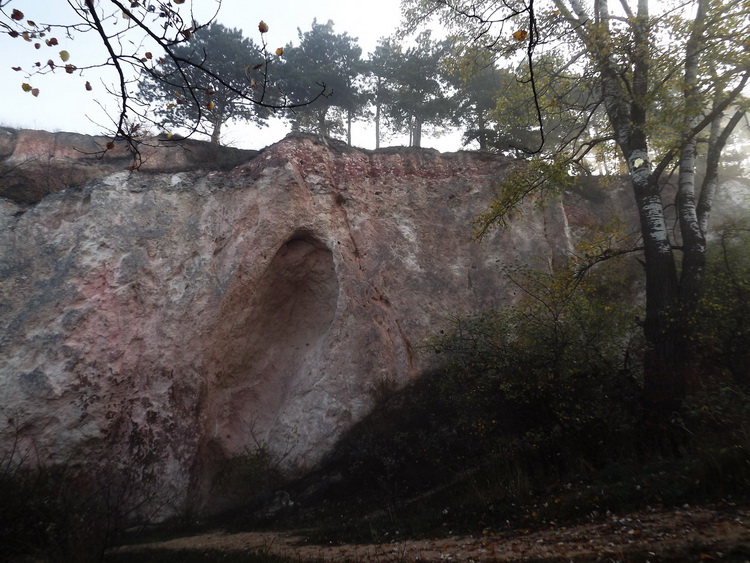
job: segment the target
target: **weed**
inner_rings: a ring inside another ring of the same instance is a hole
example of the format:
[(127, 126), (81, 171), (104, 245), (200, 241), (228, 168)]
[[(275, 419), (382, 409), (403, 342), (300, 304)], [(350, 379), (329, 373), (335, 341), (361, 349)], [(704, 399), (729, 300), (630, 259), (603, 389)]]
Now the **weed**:
[(75, 464), (45, 465), (31, 462), (28, 452), (19, 451), (17, 433), (16, 440), (0, 464), (0, 546), (0, 560), (19, 560), (25, 557), (42, 557), (52, 561), (75, 561), (83, 563), (100, 560), (107, 548), (117, 541), (125, 528), (138, 520), (146, 521), (142, 514), (145, 507), (155, 501), (155, 495), (151, 494), (126, 471), (105, 466), (93, 468)]

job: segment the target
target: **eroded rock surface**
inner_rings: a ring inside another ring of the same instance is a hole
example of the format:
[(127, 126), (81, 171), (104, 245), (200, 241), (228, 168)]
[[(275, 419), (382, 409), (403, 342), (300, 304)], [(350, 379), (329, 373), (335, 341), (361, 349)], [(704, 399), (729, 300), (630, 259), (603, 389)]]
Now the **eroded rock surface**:
[(511, 264), (546, 264), (569, 250), (569, 228), (562, 204), (529, 207), (509, 230), (495, 232), (481, 245), (472, 241), (470, 222), (492, 200), (495, 183), (513, 163), (503, 157), (470, 153), (440, 154), (431, 150), (389, 149), (372, 152), (319, 144), (311, 137), (287, 137), (230, 171), (115, 172), (78, 187), (52, 193), (31, 207), (0, 199), (0, 323), (0, 387), (3, 448), (17, 447), (42, 463), (114, 463), (134, 469), (137, 480), (171, 496), (172, 506), (211, 510), (221, 506), (220, 486), (228, 460), (265, 444), (291, 470), (304, 470), (317, 462), (345, 429), (372, 405), (371, 389), (384, 380), (400, 384), (417, 375), (432, 360), (419, 346), (452, 315), (505, 304), (514, 299), (500, 271)]
[[(5, 128), (0, 126), (0, 197), (24, 204), (36, 203), (49, 194), (72, 187), (82, 186), (88, 182), (125, 169), (134, 164), (134, 157), (124, 140), (115, 140), (110, 150), (108, 145), (112, 139), (65, 132), (51, 133), (44, 131)], [(186, 139), (157, 137), (144, 139), (139, 144), (138, 164), (141, 171), (184, 171), (200, 169), (221, 170), (229, 169), (251, 158), (257, 151), (215, 146), (208, 143)]]

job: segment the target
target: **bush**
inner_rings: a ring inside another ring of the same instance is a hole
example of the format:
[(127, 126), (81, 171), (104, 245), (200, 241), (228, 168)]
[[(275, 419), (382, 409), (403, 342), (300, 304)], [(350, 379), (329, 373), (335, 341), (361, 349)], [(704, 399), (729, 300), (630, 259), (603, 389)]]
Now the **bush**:
[(692, 445), (695, 449), (722, 447), (727, 448), (742, 447), (750, 452), (750, 223), (741, 221), (726, 224), (719, 228), (709, 249), (705, 290), (696, 315), (692, 320), (693, 350), (699, 376), (695, 388), (686, 402), (683, 423), (692, 436)]
[(426, 347), (442, 357), (442, 366), (397, 393), (385, 395), (371, 415), (348, 434), (333, 457), (346, 468), (345, 473), (358, 490), (375, 488), (393, 510), (405, 500), (429, 489), (446, 485), (461, 475), (481, 467), (481, 472), (497, 481), (489, 487), (511, 494), (566, 473), (592, 470), (614, 459), (631, 458), (637, 450), (636, 432), (640, 386), (640, 365), (630, 360), (638, 342), (634, 308), (613, 305), (610, 294), (627, 282), (604, 268), (597, 278), (581, 280), (568, 271), (555, 275), (532, 273), (514, 274), (524, 295), (516, 307), (453, 319), (451, 326), (430, 340)]
[(750, 393), (750, 221), (728, 223), (719, 229), (709, 249), (705, 289), (698, 312), (693, 320), (693, 333), (698, 336), (695, 343), (702, 370), (712, 375), (719, 376)]
[(154, 500), (153, 496), (146, 493), (126, 471), (118, 471), (108, 467), (86, 468), (79, 466), (61, 464), (46, 466), (32, 464), (14, 448), (0, 463), (0, 557), (0, 561), (16, 561), (28, 557), (61, 562), (75, 562), (101, 561), (107, 548), (111, 547), (126, 527), (133, 524), (142, 507)]
[[(750, 305), (750, 231), (733, 230), (715, 242), (722, 252), (714, 252), (701, 311), (694, 319), (696, 366), (702, 373), (701, 383), (656, 437), (643, 398), (642, 358), (645, 344), (637, 320), (643, 313), (633, 304), (638, 273), (621, 262), (603, 261), (581, 278), (573, 269), (556, 273), (510, 272), (520, 294), (515, 306), (452, 319), (448, 326), (424, 345), (440, 360), (439, 366), (402, 389), (374, 392), (377, 407), (341, 439), (322, 472), (336, 475), (335, 488), (326, 490), (326, 502), (341, 498), (337, 516), (356, 505), (360, 511), (386, 506), (358, 527), (354, 518), (341, 516), (330, 524), (333, 538), (348, 528), (353, 536), (377, 529), (426, 534), (485, 524), (504, 526), (528, 513), (547, 512), (549, 519), (577, 518), (595, 511), (633, 509), (647, 503), (684, 503), (746, 498), (750, 490), (750, 393), (747, 368), (750, 364), (750, 331), (746, 326)], [(667, 439), (674, 448), (664, 449), (657, 439)]]

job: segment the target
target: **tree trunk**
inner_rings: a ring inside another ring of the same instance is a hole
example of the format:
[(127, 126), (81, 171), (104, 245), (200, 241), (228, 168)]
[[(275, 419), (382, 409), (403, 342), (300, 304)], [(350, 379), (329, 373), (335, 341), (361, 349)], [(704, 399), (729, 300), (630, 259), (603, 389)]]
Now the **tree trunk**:
[(376, 149), (380, 148), (380, 122), (381, 116), (380, 118), (381, 108), (380, 103), (378, 102), (375, 109), (376, 113), (375, 114), (375, 132), (376, 140), (375, 147)]
[(215, 145), (219, 145), (220, 143), (221, 131), (223, 123), (221, 116), (217, 114), (214, 117), (212, 121), (213, 123), (213, 129), (211, 135), (211, 143)]
[(318, 119), (318, 128), (319, 134), (322, 140), (325, 140), (328, 136), (327, 123), (326, 118), (327, 110), (319, 110), (317, 115)]
[(683, 349), (683, 340), (675, 326), (673, 316), (678, 300), (679, 287), (676, 263), (669, 239), (658, 183), (653, 174), (635, 175), (632, 182), (640, 221), (644, 245), (644, 262), (646, 282), (646, 312), (643, 326), (648, 348), (644, 360), (644, 397), (648, 406), (655, 411), (674, 412), (685, 394), (685, 385), (682, 379), (680, 356)]
[(721, 128), (723, 114), (717, 115), (712, 122), (708, 145), (705, 176), (701, 188), (696, 212), (701, 230), (706, 234), (714, 196), (718, 181), (719, 164), (722, 152), (730, 136), (745, 114), (744, 109), (738, 109), (728, 121), (723, 130)]
[[(653, 413), (671, 413), (678, 407), (685, 393), (681, 362), (683, 340), (672, 319), (679, 296), (679, 288), (677, 267), (670, 239), (657, 177), (652, 171), (646, 134), (650, 45), (647, 0), (638, 0), (638, 15), (632, 24), (635, 44), (632, 57), (633, 79), (628, 93), (607, 50), (603, 50), (599, 61), (606, 112), (615, 132), (615, 139), (626, 160), (639, 216), (644, 249), (644, 263), (646, 282), (646, 312), (643, 326), (648, 348), (644, 358), (644, 398)], [(598, 3), (597, 19), (605, 34), (601, 41), (608, 42), (608, 10), (606, 0)]]
[(478, 138), (480, 151), (486, 151), (488, 146), (488, 137), (487, 124), (482, 111), (477, 109), (478, 113), (478, 118), (477, 120), (479, 128), (479, 134)]
[(351, 110), (347, 110), (347, 143), (350, 147), (352, 144), (352, 120), (353, 122), (352, 114)]
[(420, 117), (415, 117), (413, 123), (413, 128), (412, 141), (411, 146), (418, 148), (422, 147), (421, 146), (422, 130), (422, 121)]
[[(678, 190), (675, 201), (677, 210), (683, 249), (683, 260), (680, 284), (680, 323), (687, 330), (687, 319), (695, 309), (702, 289), (706, 262), (706, 245), (705, 232), (701, 229), (698, 219), (695, 194), (696, 138), (694, 136), (684, 142), (680, 150)], [(692, 31), (686, 47), (685, 70), (683, 85), (686, 113), (684, 127), (686, 132), (692, 130), (701, 120), (701, 100), (699, 95), (698, 74), (699, 55), (703, 47), (703, 30), (707, 0), (699, 0)]]

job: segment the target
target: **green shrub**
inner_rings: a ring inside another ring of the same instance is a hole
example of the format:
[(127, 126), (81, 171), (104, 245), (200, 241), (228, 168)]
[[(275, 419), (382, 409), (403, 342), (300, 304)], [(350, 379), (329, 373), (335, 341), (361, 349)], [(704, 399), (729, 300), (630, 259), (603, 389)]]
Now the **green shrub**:
[(702, 359), (702, 370), (711, 374), (723, 377), (750, 393), (750, 221), (729, 223), (720, 228), (709, 248), (705, 289), (698, 312), (693, 320), (697, 357)]
[(693, 391), (686, 404), (682, 422), (690, 433), (693, 448), (733, 448), (738, 446), (750, 451), (750, 221), (740, 221), (727, 224), (719, 228), (710, 246), (704, 294), (700, 302), (698, 312), (692, 320), (693, 350), (698, 376)]
[(284, 480), (280, 465), (283, 458), (275, 453), (264, 443), (258, 442), (254, 448), (247, 448), (239, 454), (228, 458), (219, 463), (214, 481), (214, 493), (222, 497), (246, 499), (267, 499)]
[(453, 319), (451, 326), (430, 340), (426, 347), (442, 358), (442, 366), (397, 393), (384, 395), (377, 408), (343, 440), (332, 458), (343, 464), (353, 486), (360, 490), (373, 489), (395, 510), (403, 501), (429, 489), (446, 485), (461, 475), (483, 466), (482, 474), (498, 481), (486, 486), (511, 495), (565, 473), (588, 471), (613, 459), (632, 458), (637, 450), (636, 432), (640, 383), (639, 364), (630, 360), (638, 342), (635, 309), (613, 303), (611, 295), (628, 281), (604, 268), (597, 278), (581, 280), (568, 271), (555, 275), (528, 272), (516, 277), (523, 296), (516, 307)]
[(109, 467), (88, 467), (66, 464), (48, 465), (32, 464), (14, 448), (0, 463), (0, 561), (16, 561), (28, 557), (58, 562), (79, 562), (100, 561), (106, 549), (115, 542), (126, 527), (135, 523), (137, 518), (143, 519), (140, 509), (155, 500), (126, 470), (115, 470)]
[[(510, 272), (519, 296), (512, 307), (456, 318), (424, 345), (441, 362), (403, 389), (378, 392), (376, 408), (342, 439), (328, 461), (328, 470), (342, 477), (326, 493), (328, 502), (338, 493), (350, 508), (354, 497), (361, 509), (387, 508), (361, 525), (343, 516), (330, 522), (332, 538), (346, 528), (351, 537), (363, 537), (369, 529), (421, 534), (488, 523), (524, 522), (524, 514), (547, 513), (549, 519), (582, 517), (594, 511), (634, 509), (646, 503), (677, 503), (745, 497), (750, 493), (750, 393), (747, 368), (750, 364), (750, 333), (745, 321), (750, 317), (750, 232), (735, 228), (721, 237), (708, 272), (706, 295), (696, 318), (696, 367), (701, 374), (700, 383), (656, 438), (643, 402), (642, 358), (645, 346), (638, 320), (642, 313), (637, 305), (639, 272), (618, 261), (603, 261), (581, 278), (572, 267), (555, 273)], [(678, 447), (666, 450), (657, 441), (665, 438)]]

